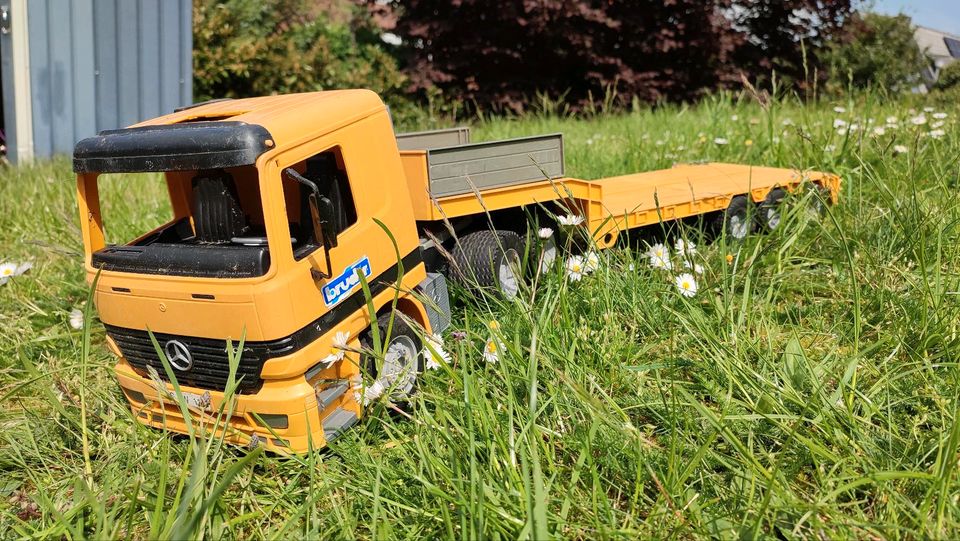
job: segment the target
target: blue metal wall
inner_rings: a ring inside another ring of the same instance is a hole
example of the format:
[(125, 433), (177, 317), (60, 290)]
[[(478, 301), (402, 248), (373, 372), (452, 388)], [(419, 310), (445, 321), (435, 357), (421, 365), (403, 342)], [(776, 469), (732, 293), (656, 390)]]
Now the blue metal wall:
[(35, 157), (42, 157), (60, 153), (71, 154), (76, 141), (105, 129), (123, 127), (153, 117), (172, 112), (174, 108), (192, 102), (192, 21), (191, 0), (28, 0), (28, 14), (33, 133)]

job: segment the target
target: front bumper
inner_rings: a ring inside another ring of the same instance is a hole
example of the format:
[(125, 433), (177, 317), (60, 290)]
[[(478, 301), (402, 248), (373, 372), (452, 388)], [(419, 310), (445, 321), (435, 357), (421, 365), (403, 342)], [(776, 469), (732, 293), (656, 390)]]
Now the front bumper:
[[(201, 400), (201, 404), (189, 407), (195, 430), (201, 430), (236, 445), (251, 445), (251, 440), (271, 451), (283, 454), (300, 454), (326, 446), (326, 441), (315, 389), (302, 377), (280, 380), (267, 380), (256, 394), (235, 394), (232, 398), (232, 409), (224, 405), (222, 414), (218, 414), (224, 402), (224, 392), (180, 386), (185, 396), (202, 397), (209, 392), (209, 400)], [(115, 373), (136, 418), (141, 424), (183, 434), (190, 434), (187, 423), (173, 395), (173, 385), (164, 382), (162, 391), (152, 379), (139, 376), (122, 356), (114, 367)], [(361, 415), (359, 406), (352, 398), (353, 393), (347, 392), (327, 409), (339, 407)], [(280, 422), (271, 427), (264, 426), (265, 419), (276, 419), (286, 415), (285, 427)]]

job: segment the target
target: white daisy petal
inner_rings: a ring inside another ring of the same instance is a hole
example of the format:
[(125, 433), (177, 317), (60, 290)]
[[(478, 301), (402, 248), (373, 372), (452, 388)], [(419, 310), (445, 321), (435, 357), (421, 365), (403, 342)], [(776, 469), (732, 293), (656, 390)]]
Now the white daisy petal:
[(553, 229), (548, 227), (543, 227), (545, 228), (540, 228), (538, 231), (538, 236), (542, 239), (546, 239), (550, 238), (553, 234)]
[(686, 297), (692, 297), (696, 295), (698, 288), (696, 280), (692, 274), (688, 273), (683, 273), (676, 277), (675, 282), (680, 294)]
[(84, 313), (80, 310), (75, 308), (70, 312), (69, 317), (69, 324), (73, 329), (78, 330), (82, 329), (84, 325)]

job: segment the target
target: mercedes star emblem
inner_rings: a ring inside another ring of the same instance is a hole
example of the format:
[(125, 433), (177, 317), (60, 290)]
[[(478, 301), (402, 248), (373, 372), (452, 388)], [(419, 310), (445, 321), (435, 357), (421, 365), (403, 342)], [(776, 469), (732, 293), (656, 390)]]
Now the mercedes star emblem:
[(187, 346), (181, 342), (176, 340), (169, 340), (164, 347), (164, 351), (171, 366), (176, 369), (183, 372), (190, 370), (193, 364), (193, 358)]

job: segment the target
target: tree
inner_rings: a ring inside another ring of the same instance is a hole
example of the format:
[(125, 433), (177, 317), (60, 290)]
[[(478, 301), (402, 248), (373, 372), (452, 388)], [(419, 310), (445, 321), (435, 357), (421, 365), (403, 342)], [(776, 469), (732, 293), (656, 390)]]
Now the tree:
[[(626, 101), (636, 97), (646, 101), (694, 99), (707, 92), (738, 86), (743, 72), (752, 79), (778, 68), (803, 76), (799, 35), (816, 47), (840, 27), (850, 12), (850, 0), (453, 0), (391, 0), (388, 4), (397, 20), (393, 31), (404, 39), (401, 53), (414, 92), (436, 87), (453, 96), (485, 106), (519, 109), (539, 91), (555, 98), (563, 96), (574, 105), (602, 95), (611, 88)], [(379, 10), (384, 2), (367, 0)]]
[(194, 93), (197, 100), (227, 97), (241, 97), (353, 87), (370, 88), (388, 96), (400, 93), (405, 81), (394, 58), (380, 46), (379, 29), (374, 26), (367, 12), (349, 3), (338, 3), (334, 12), (307, 0), (194, 0)]
[(914, 30), (910, 18), (904, 15), (890, 16), (873, 13), (854, 16), (847, 28), (847, 33), (843, 38), (832, 43), (826, 55), (830, 74), (830, 89), (841, 90), (849, 84), (856, 88), (872, 87), (900, 91), (908, 90), (918, 82), (920, 74), (928, 65), (928, 61), (914, 39)]

